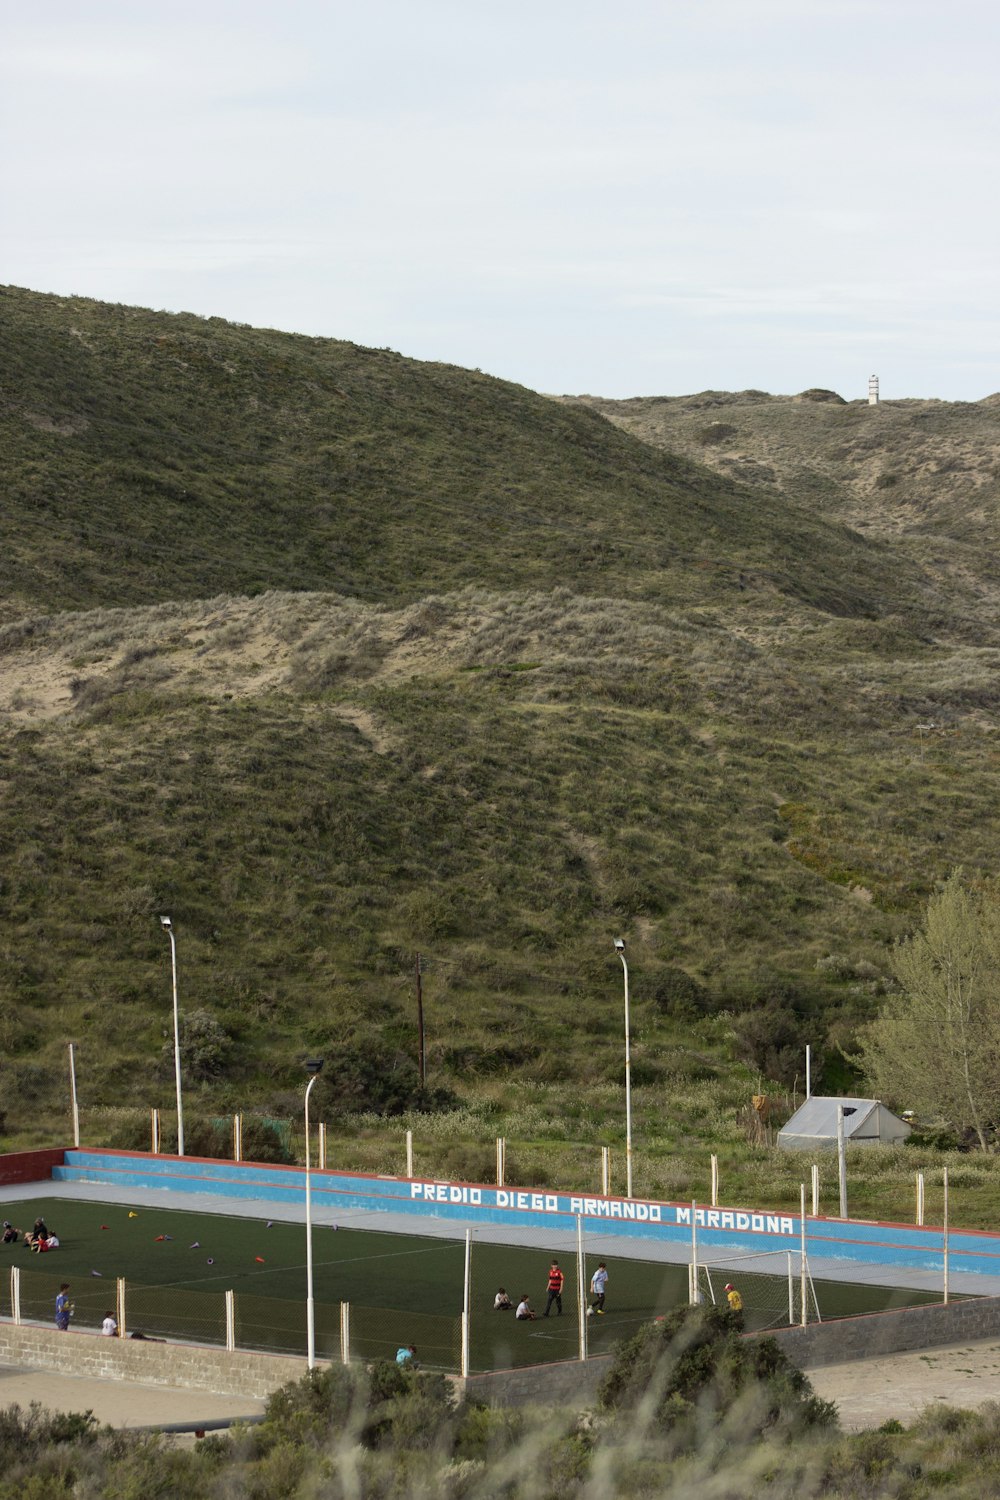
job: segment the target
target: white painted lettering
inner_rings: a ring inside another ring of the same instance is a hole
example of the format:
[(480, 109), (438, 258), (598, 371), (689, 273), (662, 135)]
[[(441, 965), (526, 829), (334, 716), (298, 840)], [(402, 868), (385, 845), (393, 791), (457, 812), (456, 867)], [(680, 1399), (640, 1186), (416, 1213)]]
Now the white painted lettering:
[(610, 1203), (610, 1217), (617, 1218), (622, 1218), (622, 1206), (620, 1202), (615, 1200)]
[(676, 1210), (676, 1224), (691, 1224), (691, 1210), (687, 1207), (678, 1207)]
[(558, 1199), (557, 1195), (546, 1195), (544, 1206), (546, 1212), (558, 1212)]
[(661, 1206), (657, 1205), (650, 1205), (650, 1221), (658, 1223), (662, 1222)]

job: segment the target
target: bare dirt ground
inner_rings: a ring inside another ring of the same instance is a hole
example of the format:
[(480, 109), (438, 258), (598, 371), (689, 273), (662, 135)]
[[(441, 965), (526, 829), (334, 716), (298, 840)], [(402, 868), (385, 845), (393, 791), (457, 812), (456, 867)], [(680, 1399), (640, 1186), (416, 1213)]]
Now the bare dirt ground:
[(206, 1423), (258, 1416), (263, 1413), (264, 1402), (248, 1397), (232, 1397), (192, 1390), (184, 1390), (30, 1370), (0, 1366), (0, 1409), (17, 1404), (25, 1410), (35, 1401), (47, 1410), (69, 1412), (92, 1412), (99, 1422), (119, 1429)]
[(1000, 1342), (997, 1338), (822, 1367), (807, 1372), (817, 1395), (836, 1402), (842, 1426), (849, 1431), (876, 1427), (893, 1418), (908, 1426), (926, 1406), (942, 1403), (956, 1408), (974, 1408), (1000, 1397)]

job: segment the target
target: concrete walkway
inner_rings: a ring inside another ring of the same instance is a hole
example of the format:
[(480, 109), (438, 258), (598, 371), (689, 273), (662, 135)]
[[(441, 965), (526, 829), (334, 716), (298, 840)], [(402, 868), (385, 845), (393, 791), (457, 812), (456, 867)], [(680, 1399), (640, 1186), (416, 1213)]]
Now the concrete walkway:
[(805, 1371), (819, 1397), (836, 1402), (842, 1427), (848, 1432), (877, 1427), (893, 1417), (908, 1426), (925, 1407), (939, 1402), (953, 1407), (974, 1408), (1000, 1398), (1000, 1340), (996, 1338), (827, 1366)]

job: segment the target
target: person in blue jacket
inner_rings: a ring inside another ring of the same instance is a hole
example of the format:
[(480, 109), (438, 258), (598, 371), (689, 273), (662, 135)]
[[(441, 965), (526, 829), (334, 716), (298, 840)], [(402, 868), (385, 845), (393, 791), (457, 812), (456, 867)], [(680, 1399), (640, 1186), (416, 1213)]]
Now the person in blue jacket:
[(74, 1308), (69, 1297), (69, 1283), (62, 1283), (55, 1300), (55, 1320), (56, 1328), (61, 1331), (68, 1331), (70, 1320)]

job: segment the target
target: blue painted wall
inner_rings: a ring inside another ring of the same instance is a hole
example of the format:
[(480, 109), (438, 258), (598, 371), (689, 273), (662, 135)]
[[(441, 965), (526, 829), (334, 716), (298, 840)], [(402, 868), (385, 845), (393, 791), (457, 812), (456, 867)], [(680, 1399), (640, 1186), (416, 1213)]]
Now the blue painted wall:
[[(578, 1215), (587, 1231), (645, 1241), (655, 1256), (655, 1243), (691, 1243), (691, 1205), (566, 1194), (315, 1170), (311, 1173), (314, 1222), (335, 1223), (352, 1210), (404, 1212), (413, 1216), (415, 1230), (425, 1217), (452, 1220), (458, 1225), (500, 1225), (574, 1231)], [(218, 1195), (240, 1200), (304, 1204), (305, 1173), (301, 1168), (232, 1163), (198, 1158), (156, 1157), (124, 1152), (67, 1150), (64, 1165), (52, 1168), (54, 1180)], [(807, 1250), (811, 1256), (913, 1269), (941, 1270), (943, 1233), (936, 1228), (806, 1217)], [(800, 1216), (744, 1209), (696, 1209), (698, 1251), (753, 1253), (800, 1248)], [(1000, 1276), (1000, 1236), (976, 1231), (950, 1232), (948, 1261), (953, 1272)]]

